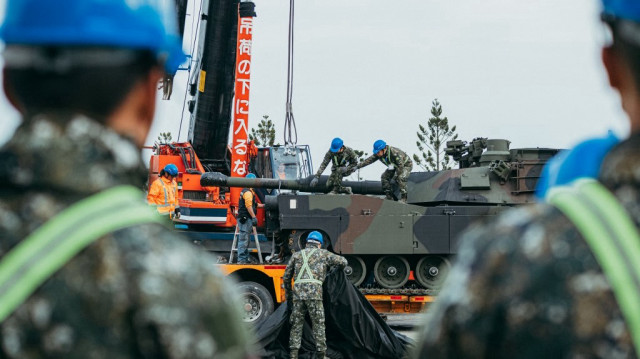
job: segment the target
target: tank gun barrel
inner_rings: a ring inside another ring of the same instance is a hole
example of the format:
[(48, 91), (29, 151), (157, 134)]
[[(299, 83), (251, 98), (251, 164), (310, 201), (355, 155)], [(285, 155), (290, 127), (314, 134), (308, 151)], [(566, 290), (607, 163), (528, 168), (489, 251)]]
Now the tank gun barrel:
[[(293, 190), (307, 192), (326, 193), (330, 191), (326, 184), (329, 176), (321, 176), (316, 186), (313, 187), (309, 184), (313, 176), (300, 179), (292, 179), (288, 180), (267, 178), (252, 178), (230, 177), (218, 172), (206, 172), (201, 176), (200, 183), (203, 186), (228, 187), (256, 188)], [(384, 194), (380, 181), (342, 181), (344, 187), (351, 187), (354, 194), (365, 194), (380, 195)]]

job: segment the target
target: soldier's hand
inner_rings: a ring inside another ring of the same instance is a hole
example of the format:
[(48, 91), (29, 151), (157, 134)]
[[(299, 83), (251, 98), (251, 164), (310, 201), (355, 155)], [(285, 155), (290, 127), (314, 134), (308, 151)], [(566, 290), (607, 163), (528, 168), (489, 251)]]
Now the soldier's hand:
[(337, 170), (340, 175), (344, 175), (346, 174), (348, 170), (347, 167), (338, 167)]
[(315, 177), (311, 180), (310, 185), (311, 187), (315, 187), (317, 185), (318, 181), (318, 177), (317, 176), (313, 176)]
[(252, 224), (253, 226), (257, 226), (258, 222), (258, 221), (256, 217), (252, 217), (254, 218), (251, 218)]

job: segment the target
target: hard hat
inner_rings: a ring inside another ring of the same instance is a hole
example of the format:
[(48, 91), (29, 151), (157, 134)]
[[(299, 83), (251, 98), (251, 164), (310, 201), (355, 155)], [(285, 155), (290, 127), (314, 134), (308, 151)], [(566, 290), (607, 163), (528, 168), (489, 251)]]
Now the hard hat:
[(343, 146), (343, 140), (337, 137), (333, 139), (331, 144), (330, 151), (334, 153), (338, 152)]
[(386, 142), (382, 140), (378, 140), (374, 142), (373, 147), (373, 153), (375, 154), (382, 150), (386, 147)]
[(248, 173), (245, 177), (245, 178), (249, 178), (253, 179), (257, 178), (255, 174), (251, 173)]
[(152, 51), (168, 73), (174, 74), (181, 63), (185, 60), (180, 37), (177, 32), (175, 6), (170, 1), (150, 0), (67, 0), (63, 2), (47, 0), (8, 0), (4, 22), (0, 30), (0, 39), (9, 45), (58, 46), (93, 46)]
[(164, 167), (164, 171), (171, 176), (175, 177), (178, 176), (178, 169), (176, 165), (172, 164), (169, 164)]
[(308, 241), (314, 241), (320, 243), (320, 245), (322, 245), (324, 244), (323, 237), (321, 233), (317, 231), (313, 231), (308, 235), (307, 240)]
[(640, 2), (636, 0), (602, 0), (603, 10), (603, 14), (617, 18), (631, 20), (636, 22), (640, 22)]

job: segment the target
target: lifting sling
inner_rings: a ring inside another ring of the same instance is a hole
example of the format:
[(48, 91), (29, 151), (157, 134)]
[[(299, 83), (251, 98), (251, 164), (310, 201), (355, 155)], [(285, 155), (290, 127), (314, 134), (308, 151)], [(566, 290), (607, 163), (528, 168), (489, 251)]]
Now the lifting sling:
[(144, 201), (142, 192), (131, 186), (119, 186), (104, 191), (82, 200), (69, 207), (45, 223), (18, 244), (0, 260), (0, 324), (10, 315), (42, 284), (78, 253), (100, 237), (117, 230), (144, 223), (157, 223), (164, 224), (166, 220), (149, 207)]
[(640, 352), (640, 265), (640, 236), (634, 223), (625, 209), (611, 192), (594, 179), (578, 179), (570, 186), (551, 189), (547, 196), (547, 201), (562, 211), (574, 224), (587, 242), (608, 279), (629, 328), (636, 352)]
[[(314, 248), (309, 251), (309, 257), (306, 254), (306, 250), (302, 250), (301, 253), (303, 260), (302, 266), (300, 272), (294, 282), (294, 283), (313, 283), (321, 285), (323, 284), (323, 282), (315, 278), (308, 264), (308, 258), (318, 249)], [(306, 272), (308, 278), (302, 279)]]

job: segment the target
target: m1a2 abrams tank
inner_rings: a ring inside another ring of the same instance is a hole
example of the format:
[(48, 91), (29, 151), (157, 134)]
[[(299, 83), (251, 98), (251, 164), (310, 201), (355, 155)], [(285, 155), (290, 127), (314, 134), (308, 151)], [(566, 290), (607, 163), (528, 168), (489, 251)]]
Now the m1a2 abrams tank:
[[(428, 293), (439, 286), (449, 267), (449, 257), (456, 253), (458, 234), (473, 222), (485, 219), (513, 206), (534, 202), (533, 192), (543, 166), (559, 150), (543, 148), (509, 149), (509, 141), (478, 138), (470, 142), (448, 141), (446, 150), (459, 164), (460, 168), (433, 172), (413, 172), (408, 179), (408, 204), (383, 199), (381, 185), (378, 181), (343, 182), (352, 188), (354, 195), (330, 195), (318, 192), (327, 192), (325, 176), (321, 178), (318, 186), (312, 188), (309, 184), (311, 178), (294, 180), (230, 178), (218, 173), (205, 173), (201, 179), (202, 186), (229, 186), (271, 189), (289, 189), (295, 192), (266, 197), (266, 233), (288, 240), (291, 250), (304, 249), (306, 235), (309, 231), (318, 230), (324, 234), (327, 249), (348, 257), (347, 275), (354, 284), (371, 293), (408, 292)], [(411, 271), (415, 280), (409, 283)]]

